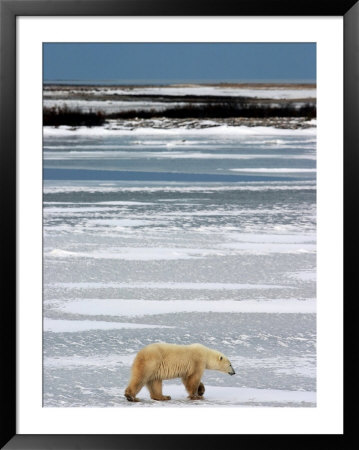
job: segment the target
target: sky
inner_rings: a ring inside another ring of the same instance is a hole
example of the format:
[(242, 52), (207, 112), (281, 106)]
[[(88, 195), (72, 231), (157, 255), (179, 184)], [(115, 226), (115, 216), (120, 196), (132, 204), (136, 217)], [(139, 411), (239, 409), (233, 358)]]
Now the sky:
[(73, 81), (94, 83), (109, 82), (128, 84), (160, 84), (186, 82), (249, 82), (264, 81), (273, 82), (277, 81), (288, 82), (316, 82), (316, 43), (311, 43), (43, 43), (43, 82)]

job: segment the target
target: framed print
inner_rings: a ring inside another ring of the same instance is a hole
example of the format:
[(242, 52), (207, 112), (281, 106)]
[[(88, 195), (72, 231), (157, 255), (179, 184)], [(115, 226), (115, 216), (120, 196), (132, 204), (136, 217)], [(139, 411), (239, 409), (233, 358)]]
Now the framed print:
[[(354, 247), (353, 189), (355, 185), (358, 102), (356, 42), (359, 10), (354, 1), (329, 6), (261, 2), (215, 5), (152, 1), (27, 2), (1, 1), (1, 167), (5, 193), (4, 253), (10, 256), (2, 275), (9, 292), (4, 297), (3, 356), (6, 380), (4, 395), (7, 420), (3, 423), (2, 444), (7, 448), (182, 448), (190, 436), (191, 442), (250, 443), (270, 438), (277, 446), (286, 445), (295, 437), (306, 443), (321, 436), (337, 446), (344, 434), (343, 362), (344, 281), (354, 278), (343, 272), (343, 213), (346, 205), (346, 230), (352, 238), (345, 248), (346, 259)], [(346, 303), (346, 313), (354, 318), (354, 305)], [(351, 419), (345, 422), (345, 432), (350, 432)]]

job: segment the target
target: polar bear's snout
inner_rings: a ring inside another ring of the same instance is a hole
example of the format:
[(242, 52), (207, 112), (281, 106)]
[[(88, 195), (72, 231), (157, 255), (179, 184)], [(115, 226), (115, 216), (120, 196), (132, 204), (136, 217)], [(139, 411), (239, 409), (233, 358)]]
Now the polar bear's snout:
[(229, 370), (228, 374), (233, 375), (235, 374), (235, 372), (230, 362)]

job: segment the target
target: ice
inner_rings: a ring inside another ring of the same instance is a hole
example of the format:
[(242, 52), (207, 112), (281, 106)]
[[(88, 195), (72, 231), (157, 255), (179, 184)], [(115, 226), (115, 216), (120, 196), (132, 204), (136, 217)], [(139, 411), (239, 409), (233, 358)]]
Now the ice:
[[(58, 368), (81, 367), (87, 368), (92, 367), (105, 367), (110, 368), (124, 365), (130, 367), (132, 364), (136, 354), (109, 354), (111, 355), (101, 356), (97, 355), (96, 358), (90, 356), (88, 357), (79, 356), (57, 357), (46, 357), (44, 360), (44, 364), (46, 368)], [(134, 329), (136, 326), (136, 324), (132, 324)]]
[[(266, 99), (304, 99), (316, 97), (316, 89), (311, 87), (309, 88), (297, 88), (289, 87), (273, 88), (257, 87), (247, 88), (238, 86), (238, 87), (215, 86), (189, 85), (190, 86), (138, 87), (127, 88), (124, 86), (117, 88), (101, 88), (94, 90), (89, 87), (88, 91), (90, 95), (101, 96), (105, 94), (110, 95), (159, 95), (182, 96), (190, 95), (199, 96), (228, 96), (251, 97), (256, 97)], [(46, 90), (46, 96), (51, 97), (57, 97), (68, 93), (64, 90), (50, 91)], [(74, 88), (72, 91), (75, 94), (84, 91), (79, 91)]]
[(295, 253), (299, 252), (316, 253), (316, 243), (311, 244), (283, 243), (265, 243), (243, 242), (239, 243), (231, 242), (233, 243), (223, 244), (220, 247), (229, 249), (233, 252), (239, 253), (248, 252), (257, 254), (276, 253)]
[(197, 186), (183, 186), (169, 185), (161, 187), (135, 187), (125, 186), (120, 183), (116, 186), (113, 182), (110, 187), (107, 183), (102, 185), (99, 182), (96, 186), (90, 183), (87, 187), (83, 181), (83, 185), (79, 186), (74, 182), (67, 183), (65, 182), (60, 185), (53, 185), (47, 180), (44, 187), (44, 192), (48, 194), (55, 193), (73, 193), (77, 192), (98, 193), (96, 192), (105, 193), (136, 192), (144, 192), (153, 193), (157, 192), (172, 193), (184, 193), (201, 192), (206, 193), (233, 191), (247, 191), (251, 192), (266, 191), (292, 191), (315, 190), (315, 186), (313, 183), (303, 184), (261, 184), (251, 183), (251, 185), (240, 185), (240, 184), (233, 186), (224, 185), (220, 186), (205, 186), (201, 185)]
[[(194, 406), (198, 407), (203, 406), (223, 405), (234, 406), (265, 405), (269, 403), (273, 406), (276, 404), (306, 404), (306, 406), (314, 406), (316, 401), (316, 393), (305, 391), (293, 391), (264, 389), (223, 387), (207, 385), (203, 400), (199, 400), (195, 403), (187, 398), (187, 394), (183, 386), (171, 384), (166, 384), (163, 389), (164, 395), (171, 395), (171, 401), (167, 402), (165, 406), (178, 406), (178, 402), (185, 406)], [(156, 403), (150, 399), (148, 391), (144, 388), (138, 395), (142, 402), (135, 403), (136, 407), (146, 406), (146, 402)], [(121, 391), (117, 391), (119, 396), (123, 395)]]
[[(266, 370), (274, 369), (277, 374), (286, 374), (296, 376), (301, 376), (316, 379), (316, 371), (315, 358), (311, 356), (305, 356), (297, 357), (299, 356), (275, 357), (267, 358), (263, 357), (259, 358), (252, 358), (240, 356), (232, 356), (231, 361), (232, 365), (240, 371), (258, 369), (260, 368)], [(297, 337), (295, 339), (302, 339), (304, 338)]]
[(120, 129), (104, 127), (79, 127), (74, 130), (72, 127), (62, 126), (56, 127), (44, 126), (44, 137), (89, 136), (95, 137), (98, 136), (156, 136), (205, 136), (213, 136), (217, 135), (222, 136), (297, 136), (316, 136), (316, 127), (310, 128), (291, 130), (293, 129), (280, 129), (272, 127), (259, 127), (236, 126), (219, 125), (214, 127), (202, 129), (190, 128), (185, 129), (181, 128), (164, 129), (150, 128)]
[(312, 169), (310, 168), (306, 169), (300, 168), (232, 168), (231, 171), (242, 172), (252, 172), (273, 173), (305, 173), (316, 172), (316, 169)]
[[(60, 249), (51, 250), (47, 255), (53, 257), (57, 257), (66, 258), (64, 257), (81, 258), (110, 259), (114, 259), (132, 261), (143, 261), (166, 260), (193, 259), (203, 258), (209, 255), (220, 255), (225, 253), (215, 249), (191, 248), (179, 248), (141, 247), (136, 247), (130, 248), (122, 247), (117, 249), (112, 249), (108, 251), (78, 252), (68, 251)], [(117, 221), (113, 221), (112, 227), (118, 225)], [(107, 224), (111, 224), (108, 220)]]
[[(68, 205), (79, 205), (75, 202), (46, 202), (46, 201), (42, 203), (49, 208), (48, 210), (52, 212), (56, 211), (57, 212), (64, 212), (64, 206), (66, 206), (66, 211), (70, 211), (74, 212), (86, 209), (82, 205), (101, 205), (101, 208), (108, 209), (107, 206), (113, 207), (116, 206), (150, 206), (156, 203), (146, 202), (121, 201), (87, 202), (82, 202), (81, 205), (76, 208), (69, 208)], [(92, 211), (97, 208), (88, 208)]]
[(76, 300), (70, 300), (56, 308), (66, 313), (99, 316), (103, 315), (112, 316), (140, 317), (146, 315), (169, 314), (181, 312), (215, 312), (222, 313), (226, 312), (241, 313), (292, 314), (302, 314), (315, 313), (316, 309), (316, 304), (315, 299), (299, 300), (294, 299), (266, 300), (244, 300), (240, 301), (232, 300), (208, 301), (204, 300), (199, 301), (195, 300), (173, 300), (159, 301), (113, 299), (80, 299)]
[[(59, 152), (53, 153), (47, 151), (44, 155), (47, 160), (52, 159), (59, 160), (70, 159), (74, 159), (75, 156), (95, 159), (99, 158), (100, 159), (118, 159), (122, 158), (126, 159), (130, 158), (178, 159), (215, 159), (246, 160), (269, 159), (283, 159), (316, 160), (315, 155), (289, 155), (273, 154), (269, 155), (257, 154), (244, 154), (240, 155), (234, 154), (220, 154), (220, 155), (205, 153), (173, 152), (143, 152), (139, 153), (133, 152), (121, 152), (123, 151), (111, 152), (102, 151), (96, 152), (80, 152), (72, 151), (64, 153)], [(293, 171), (293, 169), (283, 170), (281, 171)], [(235, 171), (242, 169), (230, 169)], [(265, 169), (258, 169), (258, 171), (262, 171)], [(299, 168), (296, 172), (301, 172)], [(309, 170), (301, 170), (304, 171), (311, 171)]]
[(299, 272), (294, 272), (290, 274), (289, 275), (290, 278), (294, 278), (299, 280), (308, 281), (316, 281), (316, 277), (317, 275), (315, 271), (308, 271), (304, 270)]
[(149, 328), (154, 328), (163, 327), (165, 326), (155, 325), (143, 324), (112, 322), (99, 321), (81, 320), (70, 320), (52, 319), (46, 318), (44, 321), (44, 325), (43, 327), (44, 331), (49, 332), (61, 333), (64, 332), (81, 332), (91, 330), (101, 330), (124, 329)]
[(77, 282), (73, 283), (51, 283), (52, 286), (69, 288), (74, 289), (89, 289), (109, 287), (118, 288), (129, 288), (136, 289), (141, 288), (154, 289), (197, 290), (233, 290), (266, 289), (280, 289), (284, 287), (279, 285), (250, 284), (236, 283), (211, 283), (177, 282), (133, 282), (129, 283), (119, 282), (109, 282), (105, 283), (97, 282), (84, 282), (82, 283)]
[[(199, 248), (186, 248), (174, 247), (170, 248), (158, 247), (123, 247), (106, 251), (77, 252), (60, 249), (54, 249), (45, 254), (50, 257), (61, 258), (71, 257), (76, 258), (112, 259), (116, 260), (137, 261), (153, 261), (193, 259), (202, 259), (211, 256), (225, 256), (229, 254), (239, 254), (253, 252), (262, 254), (269, 253), (289, 253), (304, 252), (315, 253), (316, 249), (316, 244), (276, 243), (230, 242), (232, 243), (221, 244), (216, 247), (211, 249)], [(120, 225), (114, 219), (112, 226)], [(230, 252), (224, 250), (229, 248)], [(111, 225), (110, 221), (105, 222)]]
[(231, 233), (231, 238), (235, 240), (240, 242), (263, 243), (287, 243), (291, 244), (298, 243), (314, 243), (316, 240), (316, 234), (311, 233), (291, 234), (278, 233), (276, 234), (265, 233), (261, 234), (249, 233)]
[[(297, 391), (274, 389), (265, 389), (230, 387), (224, 387), (206, 384), (205, 386), (206, 390), (202, 400), (190, 400), (184, 386), (165, 382), (163, 388), (163, 393), (170, 396), (172, 400), (166, 401), (156, 401), (151, 399), (147, 389), (143, 388), (138, 395), (140, 402), (128, 402), (124, 396), (125, 386), (119, 387), (105, 388), (94, 391), (86, 387), (78, 386), (81, 390), (83, 394), (87, 394), (87, 405), (92, 402), (96, 401), (98, 397), (106, 397), (109, 406), (114, 407), (131, 407), (135, 408), (150, 407), (170, 408), (177, 407), (193, 407), (197, 408), (206, 407), (256, 407), (260, 406), (265, 407), (316, 407), (316, 392), (312, 391)], [(51, 406), (53, 401), (51, 398), (47, 398), (46, 405)], [(69, 406), (69, 400), (63, 400), (62, 406)], [(87, 406), (81, 403), (75, 406)]]
[[(45, 407), (255, 407), (314, 407), (316, 403), (316, 132), (314, 120), (308, 123), (312, 128), (292, 130), (267, 127), (228, 126), (211, 121), (190, 120), (180, 128), (174, 122), (157, 119), (144, 127), (134, 120), (133, 131), (114, 122), (103, 128), (44, 127), (44, 169), (62, 169), (63, 180), (44, 179), (43, 238), (43, 301), (44, 321), (43, 356), (44, 365), (43, 403)], [(229, 357), (237, 373), (233, 377), (214, 371), (205, 371), (203, 381), (206, 386), (205, 400), (190, 402), (179, 380), (164, 381), (164, 392), (173, 398), (165, 403), (151, 401), (145, 388), (139, 394), (140, 404), (128, 403), (123, 394), (129, 379), (132, 361), (141, 347), (160, 341), (187, 345), (196, 342), (221, 351)], [(77, 169), (100, 175), (119, 171), (132, 176), (127, 180), (76, 180)], [(180, 173), (191, 176), (185, 181), (165, 181), (166, 176)], [(226, 174), (226, 182), (205, 180), (201, 176)], [(136, 175), (152, 174), (148, 181), (138, 181)], [(196, 129), (205, 123), (210, 128)]]

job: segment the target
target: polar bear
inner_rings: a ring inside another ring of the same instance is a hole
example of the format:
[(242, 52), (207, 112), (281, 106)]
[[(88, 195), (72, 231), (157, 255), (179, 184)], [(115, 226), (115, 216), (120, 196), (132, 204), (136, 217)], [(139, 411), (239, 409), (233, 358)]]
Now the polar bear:
[(203, 398), (205, 388), (201, 380), (202, 375), (205, 369), (217, 370), (234, 376), (235, 372), (228, 358), (218, 351), (209, 348), (200, 344), (182, 345), (163, 343), (154, 343), (143, 348), (138, 352), (132, 365), (131, 376), (129, 383), (125, 391), (125, 396), (128, 401), (136, 402), (140, 400), (135, 397), (145, 384), (148, 389), (152, 399), (162, 401), (171, 399), (171, 397), (162, 394), (162, 380), (177, 378), (181, 378), (188, 393), (190, 399), (194, 400)]

